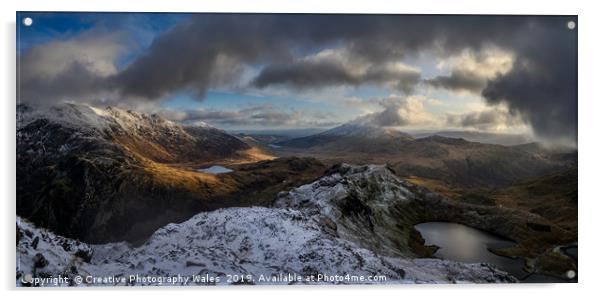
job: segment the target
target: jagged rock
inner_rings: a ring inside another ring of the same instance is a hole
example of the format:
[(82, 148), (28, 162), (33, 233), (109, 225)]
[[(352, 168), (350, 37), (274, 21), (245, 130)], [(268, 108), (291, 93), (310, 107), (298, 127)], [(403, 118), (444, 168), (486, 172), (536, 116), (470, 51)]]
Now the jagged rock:
[(92, 258), (93, 255), (91, 251), (80, 249), (76, 251), (77, 252), (73, 255), (81, 259), (85, 262), (90, 262)]
[(33, 249), (37, 249), (37, 248), (39, 241), (39, 237), (35, 237), (37, 238), (34, 238), (31, 244), (31, 246)]
[(206, 265), (202, 263), (193, 261), (187, 261), (186, 263), (186, 267), (206, 267)]
[(33, 261), (33, 266), (36, 268), (43, 268), (47, 266), (48, 265), (48, 261), (44, 256), (43, 254), (39, 253), (38, 253), (34, 256)]

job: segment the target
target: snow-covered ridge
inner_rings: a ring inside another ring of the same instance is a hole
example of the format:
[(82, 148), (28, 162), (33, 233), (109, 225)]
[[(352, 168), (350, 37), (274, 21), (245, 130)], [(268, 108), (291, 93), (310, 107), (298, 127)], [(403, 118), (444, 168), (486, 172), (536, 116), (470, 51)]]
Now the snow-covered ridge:
[[(176, 132), (180, 130), (183, 134), (183, 126), (172, 121), (161, 117), (156, 114), (150, 115), (114, 107), (99, 108), (84, 104), (65, 103), (49, 107), (36, 109), (26, 106), (18, 107), (17, 114), (17, 126), (22, 127), (38, 119), (46, 119), (67, 126), (95, 129), (101, 131), (108, 129), (119, 129), (127, 131), (146, 131), (158, 127)], [(189, 126), (196, 126), (206, 128), (213, 128), (204, 122), (189, 124)]]
[[(17, 270), (17, 284), (21, 285), (28, 274), (56, 277), (59, 273), (67, 277), (120, 277), (126, 280), (90, 283), (95, 285), (118, 284), (157, 285), (158, 281), (129, 280), (130, 277), (172, 277), (177, 274), (186, 277), (214, 277), (216, 284), (229, 284), (228, 275), (241, 275), (252, 278), (246, 283), (265, 284), (287, 284), (291, 281), (266, 281), (265, 278), (293, 275), (304, 277), (321, 274), (331, 276), (385, 277), (380, 283), (517, 282), (514, 278), (486, 264), (467, 264), (435, 259), (415, 259), (397, 254), (393, 255), (383, 254), (371, 249), (370, 240), (364, 244), (351, 237), (354, 217), (336, 217), (342, 211), (333, 204), (346, 189), (341, 181), (345, 180), (349, 184), (359, 183), (364, 177), (388, 185), (374, 202), (395, 201), (392, 196), (412, 201), (412, 193), (404, 187), (393, 188), (394, 182), (387, 183), (391, 178), (384, 167), (370, 166), (361, 168), (349, 166), (318, 181), (294, 190), (295, 197), (285, 206), (286, 195), (280, 196), (277, 208), (229, 208), (199, 214), (180, 224), (170, 224), (156, 231), (144, 245), (134, 248), (124, 243), (89, 245), (58, 236), (46, 230), (37, 228), (23, 219), (18, 219)], [(296, 281), (293, 283), (376, 283), (371, 281)], [(354, 224), (360, 236), (364, 236), (359, 226), (365, 224), (361, 221)], [(206, 281), (184, 283), (180, 281), (176, 284), (205, 285)], [(312, 205), (305, 201), (311, 201), (316, 192), (320, 194)]]
[[(118, 149), (159, 162), (178, 163), (218, 159), (235, 155), (238, 151), (248, 149), (248, 145), (236, 137), (203, 123), (196, 125), (183, 125), (166, 119), (156, 114), (149, 115), (113, 107), (109, 107), (102, 109), (86, 105), (65, 103), (45, 108), (35, 108), (25, 105), (17, 105), (17, 139), (20, 146), (19, 153), (37, 152), (41, 155), (57, 151), (53, 146), (47, 152), (45, 143), (50, 142), (56, 147), (82, 148), (82, 141), (88, 144), (85, 153), (90, 148), (103, 148), (115, 152), (113, 149)], [(100, 156), (105, 155), (107, 151), (100, 151)], [(70, 151), (58, 151), (62, 154)]]
[(184, 122), (185, 127), (186, 126), (196, 127), (205, 128), (213, 128), (212, 126), (205, 122), (200, 120), (194, 120), (196, 121), (192, 121)]
[(45, 108), (34, 108), (24, 105), (17, 106), (17, 139), (21, 143), (29, 146), (27, 150), (40, 148), (36, 144), (43, 140), (55, 140), (62, 138), (69, 140), (61, 140), (68, 146), (76, 147), (84, 140), (88, 141), (94, 146), (105, 143), (109, 148), (115, 144), (119, 147), (124, 146), (126, 151), (133, 151), (152, 160), (175, 162), (209, 159), (228, 156), (248, 146), (237, 138), (204, 123), (196, 125), (184, 125), (166, 119), (154, 114), (149, 115), (115, 107), (99, 108), (86, 105), (65, 103)]

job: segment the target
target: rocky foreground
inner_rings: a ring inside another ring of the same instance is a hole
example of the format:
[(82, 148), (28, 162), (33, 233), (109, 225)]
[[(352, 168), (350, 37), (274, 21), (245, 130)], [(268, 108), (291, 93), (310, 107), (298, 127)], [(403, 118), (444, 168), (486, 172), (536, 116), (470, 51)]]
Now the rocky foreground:
[(280, 194), (271, 208), (259, 207), (222, 209), (198, 214), (181, 224), (170, 224), (158, 230), (142, 246), (134, 247), (124, 242), (99, 245), (92, 245), (59, 236), (47, 230), (38, 228), (20, 217), (17, 224), (17, 285), (196, 285), (219, 284), (311, 284), (332, 283), (341, 284), (406, 283), (497, 283), (518, 282), (514, 277), (487, 264), (468, 264), (435, 259), (419, 259), (408, 247), (407, 228), (401, 227), (403, 220), (391, 221), (406, 209), (409, 219), (414, 217), (412, 206), (423, 200), (423, 195), (416, 194), (383, 166), (354, 167), (343, 165), (318, 181)]

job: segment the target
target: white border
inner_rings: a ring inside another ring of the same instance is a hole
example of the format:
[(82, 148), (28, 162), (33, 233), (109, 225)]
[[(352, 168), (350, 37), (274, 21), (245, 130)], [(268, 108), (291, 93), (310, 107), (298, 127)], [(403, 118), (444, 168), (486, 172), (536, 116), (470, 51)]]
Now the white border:
[(319, 295), (342, 297), (370, 297), (388, 295), (397, 297), (476, 298), (574, 298), (595, 294), (598, 285), (602, 285), (600, 254), (602, 200), (598, 186), (602, 166), (600, 162), (602, 131), (599, 114), (602, 110), (599, 83), (600, 73), (600, 19), (601, 11), (594, 1), (527, 1), (523, 0), (489, 1), (464, 0), (442, 1), (421, 0), (417, 1), (396, 1), (372, 0), (359, 2), (318, 0), (286, 1), (257, 0), (253, 1), (235, 0), (208, 1), (176, 0), (163, 1), (155, 0), (127, 1), (119, 0), (86, 1), (68, 0), (58, 1), (28, 0), (2, 1), (2, 50), (1, 89), (4, 93), (0, 121), (2, 128), (2, 143), (0, 188), (3, 192), (2, 201), (4, 205), (2, 221), (4, 238), (1, 248), (3, 259), (0, 284), (10, 297), (70, 296), (100, 298), (107, 296), (128, 294), (117, 294), (111, 289), (95, 289), (103, 292), (72, 290), (14, 290), (14, 270), (15, 146), (15, 11), (99, 11), (194, 12), (293, 12), (316, 13), (386, 13), (471, 14), (578, 14), (579, 48), (579, 229), (580, 249), (579, 284), (542, 285), (410, 286), (363, 287), (359, 286), (335, 287), (267, 287), (183, 288), (163, 288), (133, 289), (127, 292), (131, 295), (136, 293), (153, 298), (165, 297), (172, 290), (178, 295), (189, 295), (197, 297), (211, 296), (264, 297), (263, 296), (309, 298)]

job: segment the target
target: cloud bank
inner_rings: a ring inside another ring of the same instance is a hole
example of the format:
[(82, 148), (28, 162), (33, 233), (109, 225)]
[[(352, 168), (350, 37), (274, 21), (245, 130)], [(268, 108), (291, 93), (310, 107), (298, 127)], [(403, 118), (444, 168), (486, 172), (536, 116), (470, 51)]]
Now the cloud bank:
[[(127, 39), (107, 33), (87, 33), (71, 39), (35, 46), (20, 55), (18, 77), (20, 99), (26, 102), (51, 103), (68, 99), (85, 99), (92, 102), (123, 103), (157, 102), (181, 91), (193, 92), (200, 101), (208, 89), (217, 88), (238, 79), (245, 68), (252, 67), (260, 69), (257, 76), (250, 81), (248, 88), (260, 89), (278, 85), (294, 89), (317, 89), (330, 86), (347, 85), (351, 86), (370, 85), (383, 86), (409, 95), (421, 81), (434, 87), (480, 94), (492, 105), (506, 104), (512, 113), (521, 117), (540, 137), (576, 140), (577, 124), (576, 30), (568, 30), (566, 24), (575, 17), (553, 16), (532, 17), (526, 16), (430, 16), (408, 15), (306, 15), (248, 14), (196, 14), (158, 36), (148, 48), (125, 66), (115, 67), (127, 46)], [(493, 48), (512, 56), (511, 66), (503, 71), (485, 75), (479, 70), (456, 65), (449, 75), (422, 80), (420, 72), (401, 63), (406, 57), (426, 51), (441, 59), (460, 56), (467, 51), (487, 62), (486, 53)], [(327, 49), (338, 49), (341, 54), (319, 55)], [(390, 123), (385, 116), (383, 123)]]
[(306, 114), (300, 111), (285, 109), (269, 104), (263, 104), (259, 105), (251, 105), (238, 109), (228, 110), (194, 109), (182, 110), (164, 109), (155, 112), (170, 119), (176, 120), (185, 124), (194, 124), (200, 121), (208, 123), (215, 126), (226, 127), (242, 127), (253, 128), (267, 125), (271, 126), (290, 127), (308, 126), (313, 127), (329, 127), (337, 124), (329, 121), (332, 116), (319, 113)]
[(461, 114), (456, 114), (448, 113), (446, 116), (446, 124), (453, 127), (460, 127), (479, 130), (482, 131), (505, 131), (509, 128), (515, 128), (524, 126), (524, 123), (521, 118), (511, 113), (506, 109), (496, 107), (480, 111), (473, 111)]

